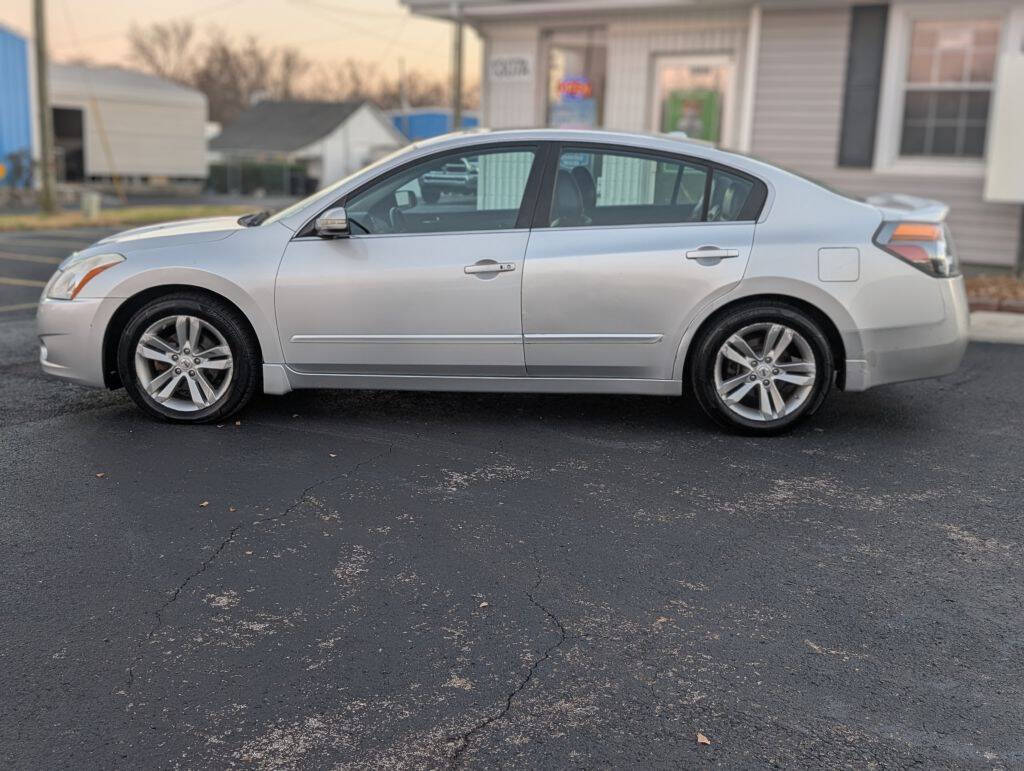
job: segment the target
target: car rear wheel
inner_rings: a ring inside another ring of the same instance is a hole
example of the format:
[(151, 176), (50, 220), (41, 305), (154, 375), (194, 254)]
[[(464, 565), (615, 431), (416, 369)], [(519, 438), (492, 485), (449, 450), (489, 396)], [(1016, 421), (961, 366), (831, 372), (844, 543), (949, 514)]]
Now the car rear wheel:
[(835, 367), (830, 346), (818, 323), (806, 313), (785, 304), (767, 302), (737, 308), (716, 320), (700, 337), (690, 366), (690, 383), (700, 405), (709, 416), (721, 425), (742, 433), (768, 435), (786, 431), (817, 410), (827, 395), (834, 377)]
[(118, 346), (118, 364), (122, 383), (135, 402), (150, 415), (175, 422), (200, 423), (222, 420), (242, 409), (256, 391), (259, 383), (260, 364), (257, 345), (245, 322), (233, 308), (225, 303), (205, 296), (182, 294), (157, 299), (138, 310), (126, 326)]

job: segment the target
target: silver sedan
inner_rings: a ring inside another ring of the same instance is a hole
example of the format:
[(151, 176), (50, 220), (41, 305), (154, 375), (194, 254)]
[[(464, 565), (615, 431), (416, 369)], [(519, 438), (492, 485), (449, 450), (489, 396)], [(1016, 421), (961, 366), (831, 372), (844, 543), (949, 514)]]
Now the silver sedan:
[(298, 388), (333, 388), (687, 395), (723, 426), (751, 433), (776, 433), (815, 413), (832, 387), (858, 392), (880, 384), (948, 374), (956, 369), (966, 348), (968, 316), (965, 292), (940, 203), (894, 196), (863, 203), (760, 161), (671, 137), (557, 130), (457, 134), (410, 146), (276, 214), (188, 221), (134, 229), (107, 238), (65, 259), (45, 289), (38, 310), (40, 361), (45, 372), (98, 387), (123, 387), (145, 412), (176, 422), (218, 422), (239, 411), (257, 391), (279, 395)]

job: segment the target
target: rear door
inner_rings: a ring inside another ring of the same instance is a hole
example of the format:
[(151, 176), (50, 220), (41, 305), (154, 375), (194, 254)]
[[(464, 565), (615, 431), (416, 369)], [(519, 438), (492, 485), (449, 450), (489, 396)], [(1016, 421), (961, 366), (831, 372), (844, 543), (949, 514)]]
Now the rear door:
[(731, 289), (741, 279), (752, 249), (755, 221), (768, 192), (761, 181), (700, 161), (613, 146), (563, 144), (553, 153), (526, 254), (523, 282), (523, 321), (526, 365), (529, 376), (646, 379), (670, 379), (682, 334), (696, 310), (710, 298)]

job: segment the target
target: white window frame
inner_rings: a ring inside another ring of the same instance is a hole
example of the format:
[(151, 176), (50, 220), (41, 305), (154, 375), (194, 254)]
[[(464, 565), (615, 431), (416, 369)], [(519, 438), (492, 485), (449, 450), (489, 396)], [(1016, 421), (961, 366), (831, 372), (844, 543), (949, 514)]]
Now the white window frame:
[[(895, 3), (890, 7), (878, 121), (875, 134), (877, 138), (873, 169), (876, 173), (929, 176), (985, 177), (986, 158), (904, 157), (900, 155), (908, 64), (913, 23), (918, 20), (997, 19), (1001, 22), (999, 56), (1017, 37), (1017, 23), (1009, 24), (1013, 7), (1010, 3), (984, 0), (943, 4), (909, 2)], [(1013, 13), (1014, 20), (1021, 14)]]

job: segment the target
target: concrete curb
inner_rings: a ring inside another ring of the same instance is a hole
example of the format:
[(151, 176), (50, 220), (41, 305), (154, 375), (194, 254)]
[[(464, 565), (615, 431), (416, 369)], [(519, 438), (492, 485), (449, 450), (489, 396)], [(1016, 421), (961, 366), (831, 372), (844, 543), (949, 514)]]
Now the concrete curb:
[(1024, 300), (1016, 299), (980, 298), (969, 299), (969, 307), (972, 312), (979, 311), (1015, 313), (1024, 314)]
[(987, 310), (974, 310), (971, 314), (970, 340), (977, 342), (1004, 343), (1024, 345), (1024, 312), (999, 312)]

